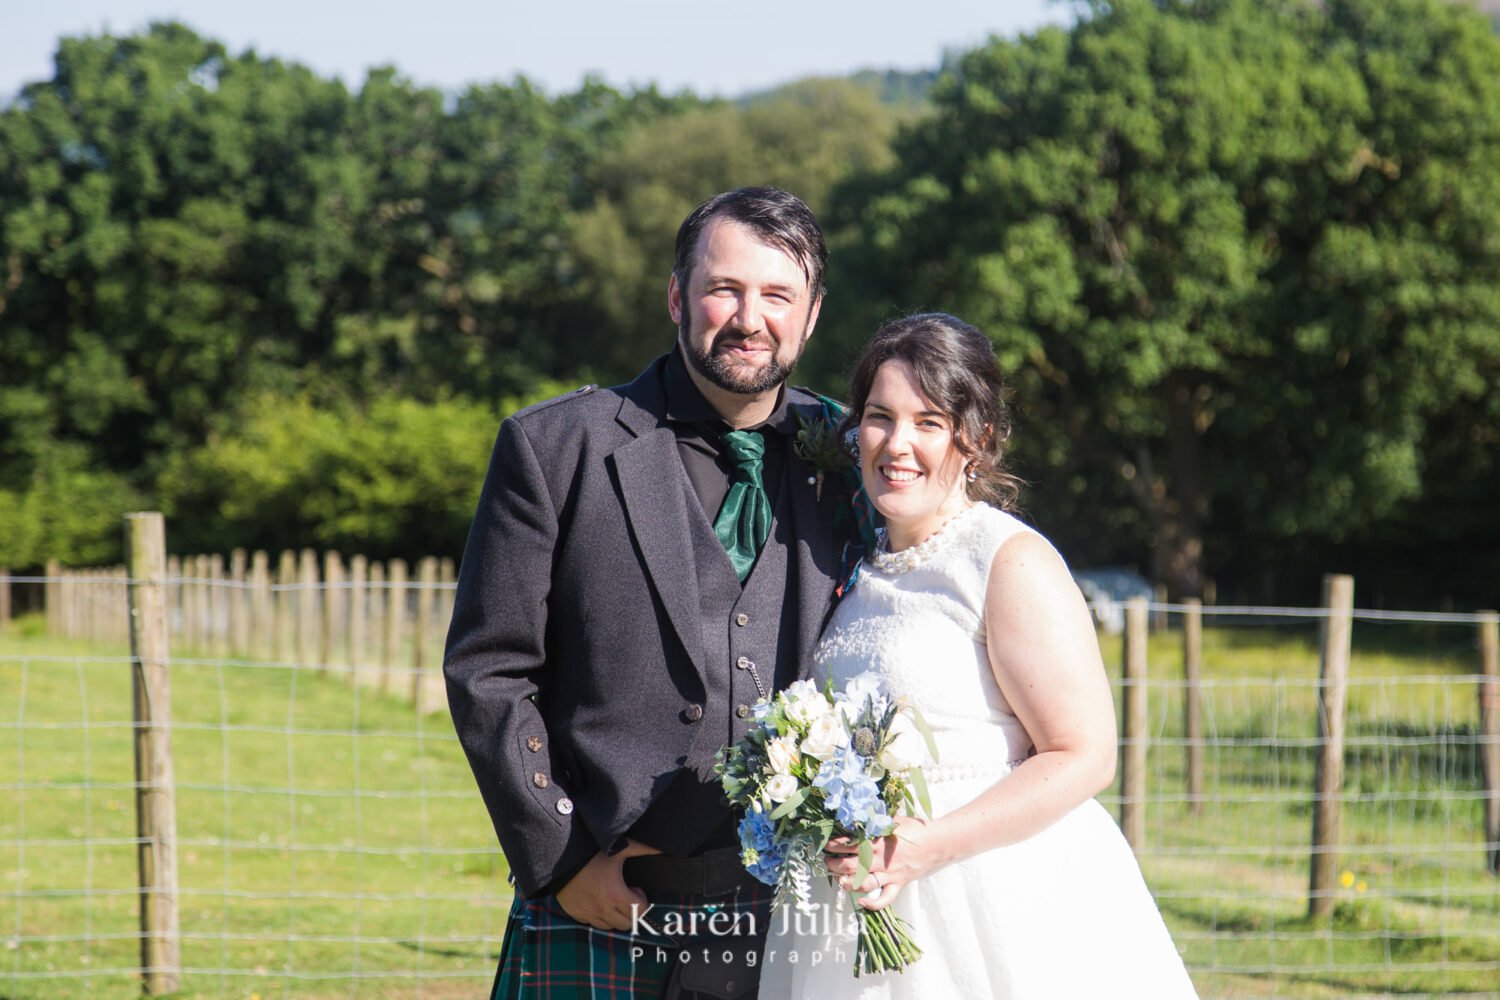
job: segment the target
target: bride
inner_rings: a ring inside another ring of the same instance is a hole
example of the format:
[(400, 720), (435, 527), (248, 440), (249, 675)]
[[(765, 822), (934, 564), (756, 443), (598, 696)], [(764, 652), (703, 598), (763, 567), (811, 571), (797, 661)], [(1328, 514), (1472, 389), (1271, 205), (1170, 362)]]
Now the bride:
[[(827, 864), (839, 887), (818, 880), (814, 901), (824, 919), (774, 914), (762, 960), (762, 998), (987, 997), (1032, 998), (1137, 997), (1161, 1000), (1196, 995), (1127, 843), (1094, 796), (1114, 780), (1117, 739), (1113, 703), (1089, 614), (1064, 562), (1046, 540), (1007, 512), (1017, 497), (1016, 481), (1000, 465), (1009, 430), (993, 348), (978, 329), (942, 313), (894, 320), (874, 335), (853, 376), (851, 423), (857, 420), (860, 470), (866, 490), (887, 524), (884, 539), (838, 607), (816, 652), (815, 678), (837, 684), (871, 668), (922, 713), (935, 734), (940, 761), (926, 768), (933, 818), (903, 817), (892, 834), (876, 843), (874, 867), (858, 886), (852, 845), (834, 841)], [(925, 955), (902, 972), (855, 978), (852, 905), (876, 909), (895, 907)]]

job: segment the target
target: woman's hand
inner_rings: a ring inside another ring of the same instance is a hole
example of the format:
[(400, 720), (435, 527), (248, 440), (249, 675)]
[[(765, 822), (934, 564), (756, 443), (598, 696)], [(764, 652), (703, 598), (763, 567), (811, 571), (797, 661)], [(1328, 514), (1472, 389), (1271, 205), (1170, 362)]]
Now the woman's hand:
[(897, 818), (892, 833), (872, 841), (873, 862), (864, 882), (857, 886), (850, 884), (859, 866), (857, 842), (842, 837), (831, 840), (825, 851), (825, 860), (828, 870), (837, 877), (842, 888), (858, 893), (866, 893), (856, 899), (859, 905), (870, 910), (880, 910), (891, 904), (905, 886), (949, 862), (937, 824), (930, 820), (917, 817), (903, 816)]

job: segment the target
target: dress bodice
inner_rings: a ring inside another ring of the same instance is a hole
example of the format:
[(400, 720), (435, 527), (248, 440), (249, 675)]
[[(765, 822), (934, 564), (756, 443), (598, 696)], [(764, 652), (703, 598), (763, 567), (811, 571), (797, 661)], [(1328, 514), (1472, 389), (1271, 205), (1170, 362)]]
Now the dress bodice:
[(981, 503), (954, 517), (936, 534), (913, 548), (867, 559), (851, 592), (841, 601), (815, 653), (814, 673), (819, 682), (830, 677), (837, 687), (860, 672), (876, 669), (893, 695), (906, 697), (931, 727), (939, 750), (939, 762), (925, 769), (928, 782), (997, 776), (1028, 756), (1033, 742), (1001, 691), (989, 663), (983, 613), (990, 566), (1001, 545), (1017, 534), (1033, 532), (1013, 516)]

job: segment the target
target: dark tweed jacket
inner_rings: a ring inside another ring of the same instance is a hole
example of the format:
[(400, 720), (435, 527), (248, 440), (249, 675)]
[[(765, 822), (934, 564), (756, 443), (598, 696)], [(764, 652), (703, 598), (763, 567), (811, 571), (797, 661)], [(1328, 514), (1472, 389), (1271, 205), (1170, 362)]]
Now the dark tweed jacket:
[[(700, 604), (689, 536), (689, 503), (697, 503), (682, 467), (673, 430), (666, 422), (660, 358), (632, 383), (612, 389), (587, 389), (525, 409), (503, 422), (464, 553), (444, 663), (451, 713), (519, 890), (535, 896), (624, 834), (685, 760), (722, 736), (699, 725), (705, 693)], [(815, 470), (791, 454), (786, 469), (798, 536), (790, 554), (800, 583), (799, 646), (804, 672), (831, 605), (842, 544), (834, 529), (838, 491), (826, 488), (820, 501), (808, 481)], [(788, 387), (787, 404), (809, 420), (822, 414), (820, 403), (809, 393)]]

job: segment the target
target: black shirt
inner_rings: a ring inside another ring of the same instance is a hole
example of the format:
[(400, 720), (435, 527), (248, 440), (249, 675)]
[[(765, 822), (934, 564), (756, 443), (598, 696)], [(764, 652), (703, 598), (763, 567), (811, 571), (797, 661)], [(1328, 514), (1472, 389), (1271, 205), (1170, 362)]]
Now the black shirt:
[[(666, 371), (667, 418), (676, 436), (679, 456), (695, 493), (711, 524), (717, 515), (731, 482), (734, 466), (724, 451), (719, 435), (731, 429), (700, 391), (690, 376), (679, 344), (669, 356)], [(798, 430), (795, 414), (787, 407), (784, 385), (778, 392), (777, 403), (767, 420), (746, 430), (761, 430), (765, 446), (763, 465), (763, 483), (768, 497), (777, 497), (785, 467), (789, 444)]]

